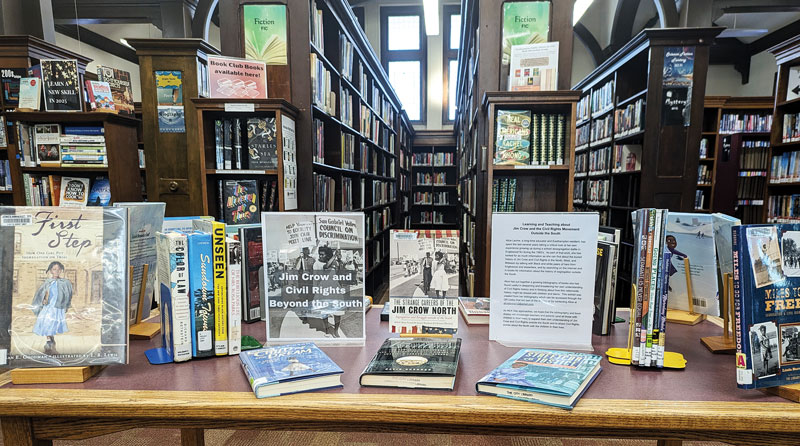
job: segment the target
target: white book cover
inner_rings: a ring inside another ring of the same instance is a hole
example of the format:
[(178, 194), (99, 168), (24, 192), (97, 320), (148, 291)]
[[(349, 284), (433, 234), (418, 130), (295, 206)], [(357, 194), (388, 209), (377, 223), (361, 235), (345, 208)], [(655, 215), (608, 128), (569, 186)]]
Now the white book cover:
[(20, 84), (18, 108), (21, 109), (31, 109), (37, 112), (40, 108), (41, 102), (41, 80), (37, 77), (29, 77), (27, 78), (20, 78)]
[(559, 46), (558, 41), (523, 45), (515, 45), (511, 47), (511, 61), (509, 73), (508, 90), (513, 91), (552, 91), (557, 89), (558, 67), (558, 54)]
[(159, 232), (157, 236), (157, 271), (158, 295), (161, 307), (163, 348), (170, 353), (174, 362), (189, 361), (192, 357), (191, 319), (192, 313), (190, 309), (187, 238), (184, 233), (172, 232), (164, 234)]
[(86, 206), (88, 202), (89, 188), (90, 182), (89, 178), (75, 177), (68, 177), (64, 176), (61, 181), (61, 186), (59, 206), (63, 207)]
[(227, 298), (228, 312), (228, 346), (230, 355), (238, 355), (241, 351), (241, 342), (242, 332), (241, 328), (242, 316), (242, 289), (241, 270), (242, 254), (240, 241), (233, 238), (227, 237), (226, 241), (228, 268), (228, 272), (227, 276), (228, 282), (227, 290), (228, 294)]
[(711, 214), (669, 212), (664, 243), (666, 248), (671, 254), (671, 261), (668, 265), (669, 283), (668, 308), (689, 311), (684, 258), (689, 258), (690, 272), (689, 276), (692, 285), (694, 312), (715, 316), (719, 315), (716, 245), (715, 241), (714, 220)]

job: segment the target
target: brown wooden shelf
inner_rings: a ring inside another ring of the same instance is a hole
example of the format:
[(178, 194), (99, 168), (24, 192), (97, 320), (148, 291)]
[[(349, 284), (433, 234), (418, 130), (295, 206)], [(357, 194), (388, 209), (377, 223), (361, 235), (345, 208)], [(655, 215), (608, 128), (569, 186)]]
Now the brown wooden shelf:
[(777, 103), (777, 107), (781, 108), (795, 105), (800, 104), (800, 97), (794, 99)]
[(20, 167), (20, 170), (24, 172), (90, 172), (108, 172), (110, 168), (103, 166), (105, 167), (37, 167)]
[(272, 175), (270, 176), (278, 175), (278, 169), (262, 170), (240, 169), (206, 169), (206, 175), (229, 175), (233, 176), (242, 175)]
[(25, 112), (18, 112), (17, 111), (4, 113), (8, 121), (17, 121), (31, 123), (99, 123), (108, 122), (136, 127), (139, 120), (129, 116), (112, 113), (94, 112), (47, 112), (43, 111)]

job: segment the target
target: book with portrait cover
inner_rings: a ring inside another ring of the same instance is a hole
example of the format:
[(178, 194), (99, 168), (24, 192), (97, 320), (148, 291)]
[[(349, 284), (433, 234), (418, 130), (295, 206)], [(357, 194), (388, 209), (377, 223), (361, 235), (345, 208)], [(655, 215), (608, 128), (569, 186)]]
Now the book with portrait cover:
[(479, 393), (485, 393), (507, 398), (549, 405), (571, 410), (588, 387), (602, 370), (600, 363), (602, 358), (597, 355), (553, 350), (533, 349), (522, 349), (477, 382), (476, 388)]
[(187, 234), (189, 263), (189, 283), (191, 318), (192, 350), (192, 357), (206, 357), (215, 355), (214, 340), (214, 326), (215, 322), (213, 270), (212, 259), (212, 234), (194, 231)]
[(359, 381), (362, 386), (367, 386), (453, 390), (458, 366), (461, 342), (461, 338), (387, 338), (362, 373)]
[(800, 224), (779, 224), (775, 225), (741, 225), (732, 227), (734, 298), (734, 309), (737, 351), (736, 356), (736, 378), (739, 388), (763, 388), (797, 383), (800, 379), (800, 315), (797, 310), (800, 304)]
[(5, 207), (0, 207), (0, 358), (5, 359), (3, 366), (16, 367), (44, 367), (125, 364), (128, 360), (128, 259), (127, 210), (119, 208)]
[(274, 117), (265, 117), (261, 118), (251, 118), (247, 120), (247, 137), (248, 169), (261, 169), (268, 170), (277, 168), (277, 145), (276, 122)]
[(308, 213), (264, 212), (262, 216), (263, 257), (264, 263), (262, 296), (266, 296), (264, 304), (268, 344), (276, 344), (313, 341), (319, 343), (342, 345), (363, 345), (365, 340), (364, 303), (364, 213)]
[(81, 86), (79, 80), (78, 66), (76, 60), (60, 60), (56, 59), (50, 60), (42, 59), (41, 63), (42, 81), (44, 96), (45, 111), (82, 111), (81, 102)]
[(344, 371), (313, 343), (307, 342), (244, 351), (239, 355), (244, 371), (257, 398), (263, 398), (322, 389), (342, 387), (340, 376)]

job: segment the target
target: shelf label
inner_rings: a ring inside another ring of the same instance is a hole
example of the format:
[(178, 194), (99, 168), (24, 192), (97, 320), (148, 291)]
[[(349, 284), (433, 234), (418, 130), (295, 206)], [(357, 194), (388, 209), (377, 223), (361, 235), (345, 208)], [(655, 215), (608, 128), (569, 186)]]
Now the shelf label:
[(225, 112), (255, 112), (255, 103), (225, 103), (224, 106)]
[(548, 169), (551, 167), (548, 165), (515, 165), (514, 168), (517, 169)]

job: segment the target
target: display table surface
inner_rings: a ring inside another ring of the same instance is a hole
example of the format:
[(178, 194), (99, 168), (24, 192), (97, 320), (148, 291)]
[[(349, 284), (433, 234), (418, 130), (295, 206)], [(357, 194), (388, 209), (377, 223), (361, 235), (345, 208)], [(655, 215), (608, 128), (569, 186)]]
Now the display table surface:
[[(79, 439), (136, 427), (182, 428), (185, 444), (202, 444), (202, 428), (290, 429), (344, 431), (530, 435), (654, 438), (664, 440), (698, 439), (722, 441), (738, 444), (797, 444), (800, 433), (800, 406), (761, 392), (740, 390), (736, 388), (734, 356), (710, 354), (701, 344), (700, 337), (720, 334), (721, 328), (707, 321), (694, 326), (670, 324), (667, 334), (668, 350), (683, 353), (688, 361), (686, 370), (641, 369), (602, 362), (603, 371), (573, 411), (477, 394), (474, 383), (518, 350), (488, 340), (488, 326), (467, 326), (462, 319), (458, 334), (463, 340), (455, 391), (441, 391), (359, 387), (359, 375), (389, 333), (387, 322), (379, 322), (379, 308), (367, 312), (367, 341), (365, 347), (323, 347), (324, 351), (345, 370), (342, 379), (345, 388), (257, 400), (253, 395), (237, 357), (219, 357), (158, 366), (149, 365), (143, 353), (161, 341), (132, 341), (129, 365), (108, 367), (86, 383), (17, 386), (9, 384), (0, 389), (0, 412), (6, 444), (34, 444), (33, 439)], [(615, 325), (612, 336), (593, 338), (596, 353), (602, 355), (607, 348), (625, 346), (627, 323)], [(264, 341), (264, 322), (244, 325), (243, 332)]]

